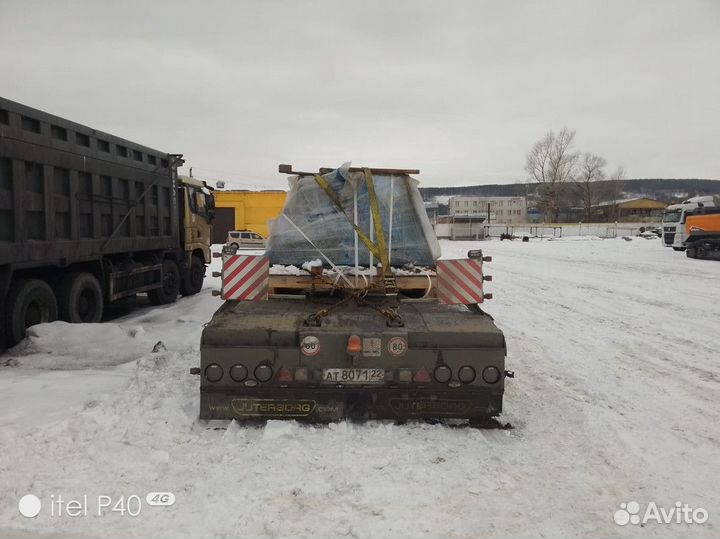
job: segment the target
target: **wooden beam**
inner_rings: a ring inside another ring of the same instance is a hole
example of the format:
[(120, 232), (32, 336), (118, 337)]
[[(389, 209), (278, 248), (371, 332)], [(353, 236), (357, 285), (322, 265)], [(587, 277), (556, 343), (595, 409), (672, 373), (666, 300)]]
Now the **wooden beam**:
[[(369, 169), (373, 174), (384, 175), (401, 175), (418, 174), (421, 172), (417, 169), (403, 169), (381, 168), (371, 168)], [(310, 176), (316, 173), (308, 172), (296, 171), (292, 169), (292, 165), (288, 164), (279, 164), (278, 169), (279, 173), (290, 174), (302, 176)], [(327, 174), (337, 169), (335, 168), (323, 167), (319, 169), (319, 174)], [(361, 172), (366, 169), (362, 167), (350, 167), (349, 172)]]
[[(351, 172), (361, 172), (368, 168), (373, 174), (384, 175), (401, 175), (418, 174), (421, 172), (417, 169), (403, 169), (383, 168), (361, 167), (350, 167), (349, 170)], [(330, 168), (320, 168), (319, 170), (321, 174), (325, 174), (331, 172), (336, 169)]]
[[(299, 275), (271, 274), (269, 277), (269, 289), (297, 289), (299, 290), (311, 288), (313, 279), (310, 275)], [(396, 276), (397, 287), (401, 290), (427, 290), (428, 282), (427, 276), (419, 274), (417, 275), (406, 275)], [(331, 289), (333, 284), (318, 280), (315, 283), (315, 289)], [(436, 279), (435, 275), (430, 275), (431, 285), (434, 289)], [(361, 277), (358, 281), (358, 285), (362, 287), (365, 282)], [(354, 278), (351, 274), (346, 276), (350, 279)], [(376, 284), (380, 286), (382, 278)], [(374, 279), (369, 278), (371, 285)]]

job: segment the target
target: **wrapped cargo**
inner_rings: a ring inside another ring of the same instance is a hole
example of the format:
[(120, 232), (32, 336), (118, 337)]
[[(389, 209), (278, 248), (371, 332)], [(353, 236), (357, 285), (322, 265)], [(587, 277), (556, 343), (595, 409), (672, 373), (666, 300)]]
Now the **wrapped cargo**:
[[(267, 250), (271, 264), (292, 265), (301, 266), (304, 262), (317, 258), (319, 252), (334, 264), (350, 266), (356, 263), (365, 266), (372, 266), (378, 261), (357, 236), (352, 224), (353, 222), (373, 240), (375, 231), (367, 182), (363, 171), (351, 169), (348, 163), (322, 176), (335, 194), (342, 208), (342, 212), (312, 174), (290, 177), (290, 190), (282, 213), (273, 224)], [(433, 266), (440, 253), (440, 248), (426, 213), (416, 180), (406, 174), (381, 174), (376, 172), (372, 176), (386, 243), (390, 252), (390, 265), (396, 267), (411, 264)]]

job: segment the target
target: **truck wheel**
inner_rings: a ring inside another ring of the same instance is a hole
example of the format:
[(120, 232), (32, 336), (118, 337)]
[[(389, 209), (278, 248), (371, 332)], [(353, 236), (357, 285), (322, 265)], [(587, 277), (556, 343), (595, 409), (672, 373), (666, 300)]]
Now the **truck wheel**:
[(181, 283), (180, 292), (183, 296), (187, 296), (197, 294), (202, 288), (205, 272), (205, 266), (200, 258), (192, 255), (190, 265), (187, 271), (183, 275)]
[(56, 298), (50, 286), (44, 281), (37, 279), (25, 279), (14, 283), (8, 296), (5, 317), (6, 322), (7, 346), (13, 346), (25, 337), (26, 329), (34, 325), (57, 320), (58, 310)]
[(162, 264), (162, 287), (148, 291), (148, 298), (152, 305), (161, 305), (173, 302), (176, 300), (180, 290), (180, 273), (177, 265), (173, 260), (165, 259)]
[(697, 250), (694, 248), (687, 248), (686, 252), (686, 256), (690, 258), (696, 258), (697, 256)]
[(72, 323), (96, 323), (101, 321), (103, 309), (103, 293), (99, 282), (95, 276), (90, 273), (73, 273), (63, 277), (57, 290), (60, 319)]

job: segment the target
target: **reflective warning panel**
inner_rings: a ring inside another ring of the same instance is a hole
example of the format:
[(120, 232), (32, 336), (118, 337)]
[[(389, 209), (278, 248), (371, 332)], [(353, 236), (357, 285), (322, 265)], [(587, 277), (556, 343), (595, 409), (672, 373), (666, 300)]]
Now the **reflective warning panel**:
[(266, 300), (268, 296), (269, 272), (269, 260), (267, 256), (251, 255), (224, 255), (223, 260), (222, 283), (222, 298), (226, 300), (249, 301), (259, 301)]
[(479, 260), (471, 259), (460, 259), (456, 260), (437, 260), (437, 293), (439, 302), (445, 304), (475, 304), (483, 302), (483, 283), (482, 264)]

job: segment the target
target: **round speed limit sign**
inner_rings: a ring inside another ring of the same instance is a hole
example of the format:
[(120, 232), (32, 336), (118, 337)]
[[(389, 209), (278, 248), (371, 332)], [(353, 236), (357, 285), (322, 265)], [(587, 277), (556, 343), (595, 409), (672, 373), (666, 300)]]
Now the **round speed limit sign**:
[(398, 357), (403, 356), (407, 351), (408, 345), (406, 339), (402, 337), (397, 336), (390, 339), (387, 346), (388, 352), (392, 355)]
[(309, 356), (313, 356), (319, 353), (320, 349), (320, 343), (319, 339), (315, 336), (307, 336), (302, 339), (301, 344), (301, 351), (303, 355)]

